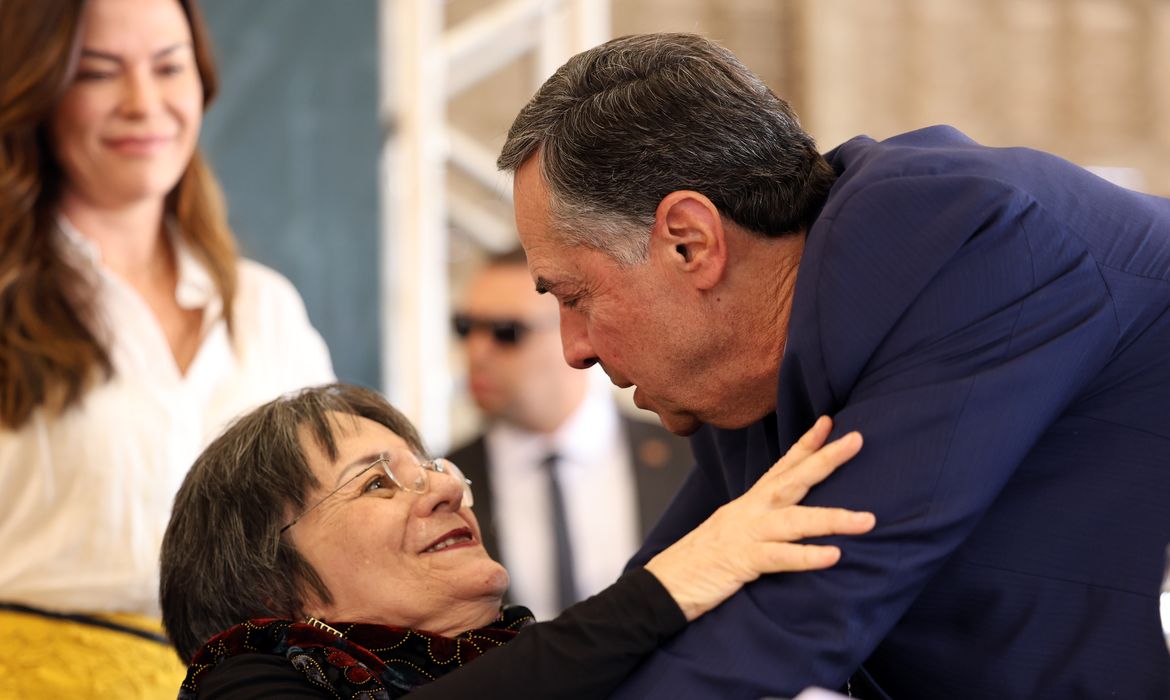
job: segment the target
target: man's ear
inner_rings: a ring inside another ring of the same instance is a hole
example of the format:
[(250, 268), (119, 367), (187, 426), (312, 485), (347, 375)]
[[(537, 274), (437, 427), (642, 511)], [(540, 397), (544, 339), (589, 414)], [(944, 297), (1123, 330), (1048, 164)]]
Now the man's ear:
[(651, 235), (652, 252), (681, 273), (685, 273), (698, 289), (710, 290), (722, 279), (727, 263), (726, 233), (718, 210), (708, 198), (698, 192), (682, 190), (672, 192), (662, 199), (656, 211), (655, 222)]

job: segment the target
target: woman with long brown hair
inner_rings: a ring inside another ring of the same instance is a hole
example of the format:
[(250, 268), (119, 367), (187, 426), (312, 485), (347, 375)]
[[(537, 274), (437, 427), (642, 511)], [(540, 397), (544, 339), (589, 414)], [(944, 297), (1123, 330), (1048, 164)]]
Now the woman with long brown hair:
[(195, 0), (0, 0), (0, 630), (0, 675), (6, 696), (171, 697), (183, 672), (157, 629), (158, 550), (174, 492), (194, 458), (231, 417), (284, 391), (333, 378), (328, 353), (292, 284), (273, 271), (238, 257), (218, 187), (196, 146), (203, 111), (217, 90), (210, 43)]

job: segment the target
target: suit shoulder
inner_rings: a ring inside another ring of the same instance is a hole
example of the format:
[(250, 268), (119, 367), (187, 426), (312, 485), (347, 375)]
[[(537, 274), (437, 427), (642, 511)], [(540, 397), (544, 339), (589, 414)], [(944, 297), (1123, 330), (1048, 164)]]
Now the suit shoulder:
[(445, 456), (455, 462), (459, 456), (480, 456), (486, 454), (486, 444), (484, 434), (480, 434), (469, 440), (453, 448)]

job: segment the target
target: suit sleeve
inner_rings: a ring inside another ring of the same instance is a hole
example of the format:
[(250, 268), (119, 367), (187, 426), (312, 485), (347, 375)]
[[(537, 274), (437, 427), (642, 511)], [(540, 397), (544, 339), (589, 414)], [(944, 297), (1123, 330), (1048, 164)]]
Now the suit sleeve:
[(1043, 433), (1108, 359), (1118, 334), (1111, 301), (1093, 258), (1028, 196), (993, 181), (933, 176), (868, 187), (831, 213), (804, 255), (817, 265), (800, 271), (809, 306), (792, 312), (809, 321), (791, 330), (817, 336), (802, 362), (828, 379), (836, 411), (834, 433), (860, 429), (866, 441), (861, 454), (810, 493), (805, 503), (873, 510), (878, 527), (864, 537), (840, 539), (842, 562), (826, 571), (765, 576), (689, 627), (644, 663), (614, 698), (731, 697), (793, 695), (809, 685), (839, 688), (886, 636), (929, 581), (964, 542)]

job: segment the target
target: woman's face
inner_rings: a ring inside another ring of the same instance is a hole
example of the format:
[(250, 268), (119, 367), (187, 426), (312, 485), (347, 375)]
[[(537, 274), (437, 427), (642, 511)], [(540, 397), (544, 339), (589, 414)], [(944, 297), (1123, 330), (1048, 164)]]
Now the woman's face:
[(310, 599), (305, 612), (325, 620), (380, 623), (453, 635), (483, 625), (495, 617), (508, 584), (507, 572), (484, 551), (476, 518), (462, 503), (462, 485), (443, 473), (426, 472), (428, 488), (422, 495), (396, 489), (380, 467), (363, 471), (383, 454), (391, 460), (418, 460), (404, 440), (390, 429), (365, 418), (334, 414), (338, 459), (333, 462), (305, 429), (300, 436), (309, 464), (320, 484), (305, 500), (310, 506), (343, 484), (347, 484), (302, 517), (287, 533), (296, 548), (315, 569), (334, 598), (329, 605)]
[(176, 184), (196, 148), (203, 108), (203, 90), (194, 53), (189, 23), (178, 0), (91, 0), (86, 3), (82, 23), (81, 51), (75, 79), (52, 114), (49, 127), (53, 151), (65, 174), (65, 192), (96, 206), (121, 207), (150, 199), (161, 200)]

